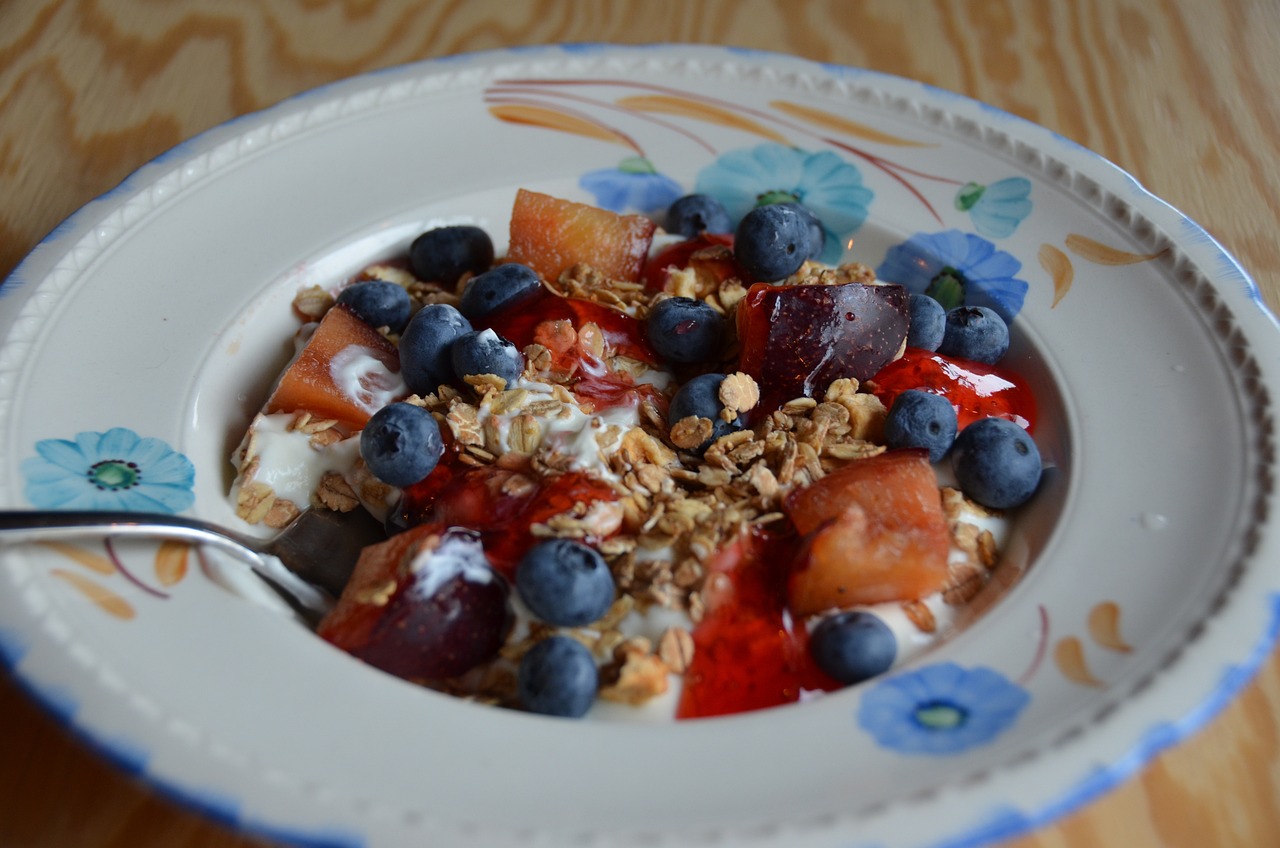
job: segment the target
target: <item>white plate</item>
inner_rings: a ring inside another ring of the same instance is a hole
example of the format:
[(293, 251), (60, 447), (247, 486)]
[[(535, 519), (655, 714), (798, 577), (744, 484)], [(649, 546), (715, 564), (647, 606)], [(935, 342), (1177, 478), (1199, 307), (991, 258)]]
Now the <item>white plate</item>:
[[(683, 844), (718, 840), (795, 845), (973, 845), (1040, 826), (1130, 777), (1148, 758), (1205, 724), (1256, 669), (1276, 639), (1280, 554), (1275, 523), (1275, 397), (1280, 397), (1280, 337), (1251, 280), (1205, 232), (1108, 163), (1049, 132), (978, 103), (901, 79), (780, 56), (712, 48), (576, 46), (479, 54), (400, 68), (339, 83), (207, 132), (151, 163), (56, 230), (0, 288), (0, 450), (7, 470), (0, 494), (6, 508), (66, 505), (95, 461), (135, 461), (143, 476), (132, 490), (167, 508), (229, 522), (227, 454), (287, 353), (288, 301), (301, 284), (333, 284), (370, 259), (399, 250), (430, 224), (473, 220), (504, 240), (511, 198), (521, 186), (589, 201), (660, 205), (699, 185), (794, 189), (854, 241), (852, 256), (876, 267), (913, 235), (929, 261), (947, 243), (971, 252), (949, 258), (979, 291), (1001, 276), (1008, 292), (1027, 286), (1010, 363), (1035, 383), (1041, 412), (1037, 438), (1051, 468), (1007, 555), (1030, 571), (972, 626), (889, 677), (805, 704), (723, 719), (648, 726), (563, 721), (467, 705), (376, 672), (213, 582), (193, 557), (122, 544), (114, 564), (103, 547), (6, 549), (0, 574), (0, 650), (22, 684), (107, 756), (174, 796), (242, 829), (300, 843), (329, 845), (626, 843)], [(969, 182), (988, 187), (969, 210), (956, 202)], [(104, 484), (120, 485), (134, 470), (100, 465)], [(954, 720), (951, 729), (924, 729), (929, 717)], [(40, 450), (71, 468), (52, 473)]]

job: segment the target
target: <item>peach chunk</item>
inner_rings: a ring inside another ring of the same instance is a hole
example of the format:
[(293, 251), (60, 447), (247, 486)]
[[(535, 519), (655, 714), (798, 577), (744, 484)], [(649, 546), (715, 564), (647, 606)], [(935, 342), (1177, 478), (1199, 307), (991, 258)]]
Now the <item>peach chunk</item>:
[(284, 372), (266, 405), (266, 413), (306, 411), (321, 419), (336, 419), (353, 430), (362, 428), (375, 410), (404, 392), (399, 379), (399, 357), (395, 346), (377, 331), (342, 306), (336, 306), (328, 311), (299, 354)]
[(527, 190), (519, 189), (513, 206), (507, 259), (530, 267), (546, 280), (554, 282), (575, 263), (584, 263), (612, 279), (636, 282), (642, 272), (656, 226), (651, 220), (639, 215), (622, 215), (603, 209)]
[(797, 528), (806, 538), (788, 586), (788, 604), (794, 614), (805, 615), (856, 605), (919, 599), (940, 590), (947, 580), (950, 536), (942, 508), (937, 479), (924, 451), (899, 450), (856, 461), (787, 496), (783, 506)]

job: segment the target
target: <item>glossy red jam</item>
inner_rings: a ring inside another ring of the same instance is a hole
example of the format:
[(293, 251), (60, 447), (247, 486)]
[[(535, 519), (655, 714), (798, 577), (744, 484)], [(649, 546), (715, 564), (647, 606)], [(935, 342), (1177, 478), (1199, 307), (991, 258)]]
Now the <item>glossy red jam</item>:
[(579, 401), (592, 403), (596, 409), (635, 404), (639, 398), (653, 392), (649, 386), (637, 386), (628, 375), (612, 372), (594, 347), (580, 335), (580, 330), (589, 323), (598, 327), (603, 338), (604, 356), (620, 355), (653, 365), (660, 361), (648, 343), (643, 322), (615, 309), (587, 300), (563, 297), (543, 290), (532, 298), (476, 321), (477, 328), (490, 328), (522, 350), (528, 345), (537, 343), (547, 348), (552, 357), (551, 368), (569, 376), (570, 389)]
[(786, 585), (796, 540), (792, 531), (771, 533), (757, 530), (724, 548), (710, 565), (704, 595), (707, 611), (693, 632), (695, 648), (677, 712), (679, 719), (710, 717), (766, 708), (799, 701), (807, 693), (836, 690), (841, 686), (819, 669), (810, 656), (807, 633), (802, 621), (793, 621), (786, 609)]
[(479, 532), (486, 555), (494, 568), (511, 578), (519, 559), (536, 541), (530, 527), (574, 508), (575, 504), (617, 500), (617, 495), (611, 487), (583, 473), (571, 472), (548, 478), (539, 478), (489, 466), (472, 466), (463, 462), (458, 451), (450, 446), (436, 468), (426, 479), (405, 490), (402, 511), (408, 527), (431, 523), (442, 528), (463, 527)]
[(1023, 378), (999, 367), (950, 357), (922, 349), (908, 348), (904, 356), (881, 369), (874, 378), (876, 396), (889, 408), (899, 393), (912, 389), (920, 389), (942, 395), (950, 401), (957, 412), (958, 424), (961, 429), (976, 420), (986, 417), (1006, 418), (1029, 430), (1033, 429), (1036, 418), (1036, 407), (1033, 393)]

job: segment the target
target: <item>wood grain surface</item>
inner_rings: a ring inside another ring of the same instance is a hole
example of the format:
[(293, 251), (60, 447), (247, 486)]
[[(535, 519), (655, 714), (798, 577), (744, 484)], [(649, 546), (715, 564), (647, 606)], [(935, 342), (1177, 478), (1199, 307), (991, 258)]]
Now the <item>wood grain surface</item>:
[[(0, 0), (0, 279), (65, 217), (158, 154), (209, 127), (334, 79), (390, 65), (480, 49), (565, 41), (715, 43), (773, 50), (907, 76), (972, 96), (1051, 128), (1116, 162), (1216, 236), (1256, 278), (1274, 310), (1280, 301), (1280, 3), (1275, 0), (1017, 0), (840, 2), (836, 0), (600, 0), (440, 0), (406, 3), (377, 0)], [(1160, 756), (1135, 778), (1071, 816), (1010, 843), (1021, 848), (1106, 845), (1194, 847), (1280, 845), (1280, 661), (1273, 655), (1243, 695), (1195, 737)], [(0, 674), (0, 845), (27, 848), (237, 848), (261, 844), (189, 812), (106, 764), (33, 705), (12, 681)]]

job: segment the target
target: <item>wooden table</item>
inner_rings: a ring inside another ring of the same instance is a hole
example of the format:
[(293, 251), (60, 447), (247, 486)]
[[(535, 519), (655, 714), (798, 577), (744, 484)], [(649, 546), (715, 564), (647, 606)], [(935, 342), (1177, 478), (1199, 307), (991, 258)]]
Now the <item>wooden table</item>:
[[(838, 0), (617, 0), (494, 0), (395, 2), (368, 0), (191, 0), (5, 0), (0, 5), (0, 279), (62, 219), (161, 152), (213, 125), (337, 78), (398, 63), (493, 47), (567, 41), (716, 43), (774, 50), (907, 76), (978, 98), (1053, 129), (1123, 166), (1154, 192), (1198, 220), (1252, 271), (1273, 309), (1280, 309), (1280, 6), (1275, 0), (973, 0), (842, 2)], [(1051, 827), (1014, 841), (1015, 846), (1254, 846), (1280, 843), (1280, 658), (1277, 653), (1238, 700), (1196, 737), (1161, 756), (1118, 790)], [(224, 848), (259, 844), (178, 807), (100, 761), (0, 676), (0, 845), (27, 848)]]

